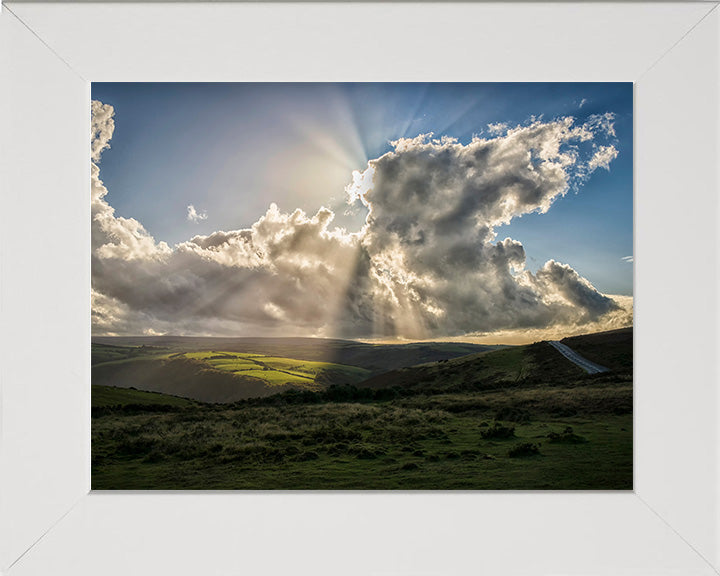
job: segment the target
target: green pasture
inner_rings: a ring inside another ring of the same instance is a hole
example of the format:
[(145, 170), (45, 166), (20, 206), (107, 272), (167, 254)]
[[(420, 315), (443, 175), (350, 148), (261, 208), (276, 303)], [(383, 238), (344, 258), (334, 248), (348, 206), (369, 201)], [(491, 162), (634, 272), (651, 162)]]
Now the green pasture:
[(361, 379), (368, 374), (367, 370), (358, 367), (348, 366), (328, 362), (310, 361), (257, 354), (222, 351), (202, 351), (179, 354), (174, 357), (184, 357), (204, 362), (216, 370), (226, 371), (245, 376), (257, 378), (264, 381), (271, 386), (290, 384), (304, 387), (316, 385), (315, 379), (324, 373), (333, 372), (350, 376), (355, 380)]

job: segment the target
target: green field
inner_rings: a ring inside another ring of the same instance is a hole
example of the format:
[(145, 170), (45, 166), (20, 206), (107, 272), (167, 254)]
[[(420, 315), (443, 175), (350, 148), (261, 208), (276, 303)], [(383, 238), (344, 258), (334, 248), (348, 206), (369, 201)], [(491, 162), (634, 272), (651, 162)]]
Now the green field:
[[(633, 425), (632, 347), (620, 346), (616, 337), (603, 336), (595, 352), (597, 357), (612, 357), (621, 370), (589, 376), (545, 343), (514, 347), (391, 371), (355, 385), (294, 387), (274, 395), (222, 404), (191, 402), (177, 397), (102, 386), (93, 386), (92, 489), (603, 489), (632, 489)], [(207, 350), (188, 353), (174, 361), (209, 365), (209, 370), (231, 376), (254, 372), (313, 377), (337, 365), (259, 354)]]
[(187, 350), (182, 347), (116, 346), (93, 343), (92, 382), (96, 385), (144, 390), (180, 396), (205, 402), (230, 402), (242, 399), (278, 393), (290, 388), (316, 390), (329, 385), (357, 383), (366, 379), (372, 373), (365, 368), (324, 361), (299, 359), (254, 353), (217, 350)]
[(203, 351), (177, 354), (173, 357), (184, 357), (203, 362), (215, 369), (245, 376), (256, 378), (263, 381), (270, 386), (290, 384), (304, 388), (316, 388), (319, 384), (316, 379), (326, 374), (341, 375), (347, 376), (348, 381), (358, 381), (366, 378), (370, 373), (366, 370), (358, 367), (348, 366), (327, 362), (310, 361), (248, 353), (242, 353), (222, 351)]

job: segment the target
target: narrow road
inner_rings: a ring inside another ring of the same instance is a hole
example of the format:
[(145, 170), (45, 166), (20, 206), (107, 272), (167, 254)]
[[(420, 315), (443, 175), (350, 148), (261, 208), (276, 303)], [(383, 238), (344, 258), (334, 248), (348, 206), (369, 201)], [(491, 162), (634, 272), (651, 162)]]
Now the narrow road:
[(566, 358), (590, 374), (596, 374), (609, 371), (609, 369), (594, 363), (581, 356), (564, 344), (558, 341), (548, 341), (548, 343), (556, 349)]

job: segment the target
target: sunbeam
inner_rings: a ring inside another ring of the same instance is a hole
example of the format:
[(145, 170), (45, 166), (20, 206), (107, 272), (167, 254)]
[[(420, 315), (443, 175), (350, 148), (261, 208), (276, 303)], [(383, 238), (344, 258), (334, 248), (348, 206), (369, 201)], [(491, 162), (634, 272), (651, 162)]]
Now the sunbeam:
[[(526, 335), (569, 333), (587, 326), (610, 328), (632, 323), (632, 302), (605, 294), (571, 264), (549, 256), (543, 265), (527, 268), (525, 247), (519, 239), (497, 239), (497, 230), (527, 215), (554, 214), (553, 206), (571, 190), (579, 191), (621, 162), (628, 140), (619, 138), (623, 119), (613, 110), (578, 120), (568, 116), (516, 121), (494, 118), (506, 127), (482, 138), (466, 137), (487, 127), (479, 119), (494, 92), (483, 85), (311, 85), (248, 85), (231, 117), (214, 110), (213, 117), (230, 123), (213, 143), (212, 163), (218, 170), (189, 199), (181, 195), (174, 234), (166, 236), (158, 222), (120, 216), (109, 202), (107, 185), (100, 179), (100, 166), (117, 151), (110, 143), (118, 119), (111, 104), (94, 103), (92, 188), (94, 331), (100, 333), (240, 334), (412, 340), (463, 338), (477, 341), (495, 335), (510, 341)], [(160, 206), (163, 197), (158, 191), (140, 204)], [(218, 183), (235, 187), (218, 202)], [(632, 249), (623, 245), (616, 263)], [(123, 183), (114, 197), (123, 198)]]

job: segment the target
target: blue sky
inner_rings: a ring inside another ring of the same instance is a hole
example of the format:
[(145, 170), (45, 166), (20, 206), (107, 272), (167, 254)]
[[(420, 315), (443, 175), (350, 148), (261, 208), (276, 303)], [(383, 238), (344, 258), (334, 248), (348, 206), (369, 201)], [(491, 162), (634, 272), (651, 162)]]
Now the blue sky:
[[(367, 161), (390, 151), (390, 140), (430, 133), (453, 136), (465, 144), (476, 134), (485, 134), (489, 123), (524, 124), (533, 116), (546, 120), (571, 115), (580, 124), (593, 114), (614, 113), (618, 155), (608, 170), (598, 169), (582, 187), (557, 200), (547, 214), (527, 214), (498, 229), (498, 239), (508, 236), (523, 243), (527, 256), (527, 267), (534, 271), (549, 258), (571, 265), (604, 293), (632, 295), (632, 265), (621, 259), (632, 254), (632, 84), (626, 83), (481, 84), (258, 84), (93, 83), (92, 98), (114, 106), (116, 126), (110, 148), (102, 157), (102, 178), (109, 191), (108, 200), (120, 216), (137, 218), (155, 238), (173, 245), (195, 235), (247, 227), (275, 201), (284, 212), (299, 207), (312, 214), (323, 204), (336, 212), (336, 222), (351, 229), (359, 227), (365, 212), (357, 206), (348, 216), (343, 189), (351, 180), (351, 170), (363, 170)], [(195, 222), (187, 220), (187, 206), (191, 204), (208, 219)]]

